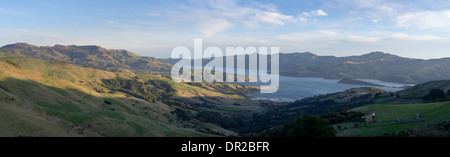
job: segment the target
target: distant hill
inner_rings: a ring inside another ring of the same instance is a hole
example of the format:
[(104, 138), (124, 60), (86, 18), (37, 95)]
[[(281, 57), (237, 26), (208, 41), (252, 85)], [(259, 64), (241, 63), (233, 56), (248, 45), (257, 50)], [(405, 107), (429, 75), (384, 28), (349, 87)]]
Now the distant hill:
[(119, 68), (127, 69), (139, 73), (145, 73), (164, 72), (169, 71), (169, 64), (159, 62), (159, 61), (152, 57), (146, 57), (137, 55), (129, 51), (123, 50), (106, 49), (98, 46), (80, 46), (70, 45), (68, 46), (56, 45), (52, 47), (48, 46), (36, 46), (23, 43), (17, 43), (15, 44), (7, 45), (0, 48), (0, 52), (6, 52), (33, 58), (48, 60), (57, 60), (80, 66), (85, 66), (98, 68), (111, 71), (117, 70)]
[[(321, 56), (308, 52), (303, 53), (281, 53), (279, 57), (280, 70), (280, 74), (284, 76), (305, 77), (320, 77), (330, 79), (342, 79), (346, 78), (357, 79), (374, 79), (389, 82), (412, 84), (416, 84), (434, 80), (450, 79), (450, 58), (434, 59), (427, 60), (417, 59), (405, 58), (390, 54), (381, 52), (374, 52), (359, 56), (338, 57), (332, 56)], [(173, 64), (179, 60), (169, 59), (157, 59), (163, 62)], [(203, 64), (207, 63), (211, 60), (203, 59)]]
[(385, 87), (381, 85), (368, 82), (357, 80), (355, 79), (345, 78), (340, 80), (339, 79), (338, 83), (348, 84), (359, 85), (363, 85), (372, 86)]
[(353, 78), (356, 79), (373, 79), (390, 82), (405, 83), (421, 83), (434, 80), (450, 79), (450, 58), (436, 59), (428, 60), (404, 58), (394, 55), (381, 52), (375, 52), (359, 56), (340, 57), (328, 56), (320, 56), (310, 53), (302, 53), (280, 54), (280, 71), (281, 75), (301, 77), (321, 77), (333, 79)]
[(450, 90), (450, 80), (438, 80), (436, 81), (431, 81), (406, 88), (402, 90), (392, 93), (392, 96), (379, 99), (379, 100), (375, 101), (380, 104), (400, 104), (419, 103), (423, 103), (423, 97), (427, 95), (431, 90), (435, 89), (439, 89), (446, 93)]

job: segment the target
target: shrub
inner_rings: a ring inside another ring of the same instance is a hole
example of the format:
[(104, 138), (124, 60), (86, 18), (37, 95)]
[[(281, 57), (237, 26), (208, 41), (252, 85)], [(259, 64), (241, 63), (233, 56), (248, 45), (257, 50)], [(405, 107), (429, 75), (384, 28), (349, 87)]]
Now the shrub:
[(403, 130), (399, 132), (396, 134), (396, 137), (410, 137), (411, 135), (411, 133), (407, 130)]
[(6, 62), (11, 65), (15, 67), (19, 68), (21, 67), (17, 64), (9, 60), (6, 61)]
[(107, 101), (109, 100), (104, 100), (104, 103), (111, 105), (113, 103), (109, 101)]

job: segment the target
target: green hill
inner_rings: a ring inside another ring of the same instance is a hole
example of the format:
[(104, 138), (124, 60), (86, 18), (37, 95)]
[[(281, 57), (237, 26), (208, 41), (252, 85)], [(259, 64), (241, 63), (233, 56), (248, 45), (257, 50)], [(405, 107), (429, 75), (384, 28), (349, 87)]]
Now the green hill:
[[(435, 100), (442, 102), (424, 103), (423, 98), (434, 89), (439, 89), (447, 91), (450, 87), (450, 80), (442, 80), (440, 81), (432, 81), (416, 85), (397, 92), (383, 95), (375, 101), (377, 104), (369, 104), (350, 110), (365, 113), (375, 113), (377, 122), (367, 124), (363, 122), (355, 122), (343, 123), (335, 125), (347, 126), (348, 130), (338, 132), (338, 136), (391, 136), (398, 133), (407, 131), (411, 133), (411, 136), (444, 136), (448, 128), (436, 127), (439, 123), (446, 124), (450, 119), (450, 100), (444, 98)], [(354, 127), (354, 123), (358, 123), (360, 127), (356, 128)], [(415, 116), (419, 114), (420, 122)]]
[[(194, 117), (200, 108), (190, 108), (189, 102), (214, 106), (227, 106), (245, 111), (256, 112), (263, 109), (257, 103), (251, 102), (244, 96), (245, 92), (256, 90), (255, 88), (233, 85), (211, 84), (206, 87), (200, 87), (182, 83), (177, 84), (167, 78), (157, 75), (146, 74), (138, 75), (122, 68), (121, 72), (111, 72), (89, 67), (80, 67), (60, 61), (48, 61), (3, 53), (0, 58), (0, 136), (207, 136), (226, 135), (219, 132), (230, 133), (222, 128), (211, 124), (202, 126), (203, 122), (194, 119), (187, 121), (180, 119), (180, 112), (174, 112), (180, 109), (187, 113), (190, 117)], [(162, 97), (154, 101), (147, 101), (132, 95), (126, 91), (114, 90), (105, 86), (104, 80), (119, 78), (141, 82), (147, 90), (159, 90), (162, 82), (170, 84), (177, 91), (169, 98), (174, 101), (186, 102), (188, 104), (169, 104)], [(219, 86), (227, 86), (228, 92), (215, 90)], [(232, 111), (219, 110), (211, 107), (212, 111), (228, 113)], [(241, 103), (241, 106), (233, 106), (234, 103)], [(229, 92), (234, 90), (242, 92)]]
[[(365, 137), (372, 136), (381, 136), (388, 135), (390, 136), (394, 133), (398, 133), (404, 130), (408, 130), (414, 131), (427, 129), (427, 125), (445, 122), (450, 120), (450, 102), (440, 102), (436, 103), (416, 104), (384, 104), (368, 105), (356, 108), (352, 110), (367, 113), (376, 113), (376, 118), (379, 122), (370, 123), (367, 125), (363, 122), (358, 123), (359, 127), (354, 129), (354, 122), (350, 123), (338, 124), (342, 126), (347, 126), (348, 129), (343, 131), (338, 132), (337, 136), (361, 136)], [(414, 119), (414, 118), (418, 112), (420, 114), (420, 118), (423, 118), (422, 121), (412, 122), (402, 122), (402, 120), (408, 119)], [(398, 119), (400, 119), (401, 123), (398, 123)], [(424, 131), (431, 133), (427, 130)]]

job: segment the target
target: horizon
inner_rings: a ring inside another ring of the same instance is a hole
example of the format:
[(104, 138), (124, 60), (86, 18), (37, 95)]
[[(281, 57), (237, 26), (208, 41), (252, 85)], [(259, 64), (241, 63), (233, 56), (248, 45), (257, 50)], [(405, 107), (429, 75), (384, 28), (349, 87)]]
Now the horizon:
[(194, 38), (202, 38), (204, 42), (204, 47), (215, 46), (220, 48), (240, 46), (244, 47), (255, 46), (280, 47), (280, 52), (288, 53), (299, 52), (312, 52), (320, 56), (334, 56), (339, 57), (363, 55), (372, 52), (383, 52), (407, 58), (424, 59), (450, 58), (450, 11), (450, 5), (446, 1), (440, 0), (429, 3), (416, 0), (404, 4), (400, 1), (375, 0), (362, 2), (354, 0), (316, 1), (277, 1), (273, 0), (255, 1), (229, 0), (150, 1), (144, 2), (136, 0), (130, 1), (56, 1), (52, 0), (36, 1), (19, 0), (6, 2), (0, 8), (0, 15), (6, 22), (0, 26), (0, 45), (22, 42), (37, 46), (58, 45), (96, 45), (109, 49), (124, 49), (142, 56), (150, 56), (158, 58), (169, 58), (173, 48), (180, 46), (192, 47)]

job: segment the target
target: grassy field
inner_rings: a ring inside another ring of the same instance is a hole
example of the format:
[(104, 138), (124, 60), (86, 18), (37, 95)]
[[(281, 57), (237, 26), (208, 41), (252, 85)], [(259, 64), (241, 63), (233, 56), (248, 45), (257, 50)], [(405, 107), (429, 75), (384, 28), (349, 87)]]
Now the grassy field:
[[(450, 120), (450, 102), (440, 102), (436, 103), (416, 104), (382, 104), (368, 105), (353, 109), (353, 111), (359, 111), (365, 113), (376, 113), (376, 119), (384, 121), (385, 122), (377, 122), (371, 123), (367, 125), (363, 122), (358, 122), (359, 128), (354, 128), (354, 123), (348, 123), (338, 124), (343, 127), (346, 126), (348, 130), (339, 131), (337, 135), (340, 136), (381, 136), (386, 133), (389, 134), (403, 130), (407, 129), (422, 128), (426, 127), (427, 124), (441, 122)], [(421, 118), (425, 118), (423, 121), (406, 123), (396, 123), (394, 119), (401, 118), (399, 119), (415, 117), (418, 112)], [(385, 120), (393, 120), (387, 122)]]

